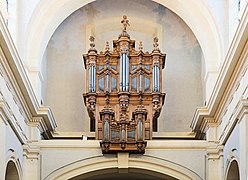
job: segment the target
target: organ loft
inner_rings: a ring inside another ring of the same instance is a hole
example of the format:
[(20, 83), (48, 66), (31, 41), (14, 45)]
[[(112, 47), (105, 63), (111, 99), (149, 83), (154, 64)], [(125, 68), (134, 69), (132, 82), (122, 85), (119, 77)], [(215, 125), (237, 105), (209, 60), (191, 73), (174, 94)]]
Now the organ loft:
[(130, 39), (130, 36), (127, 32), (127, 26), (129, 26), (129, 21), (126, 16), (123, 16), (122, 25), (123, 23), (123, 29), (117, 40), (113, 40), (113, 49), (111, 52), (109, 43), (106, 41), (106, 47), (104, 52), (97, 53), (93, 36), (90, 37), (90, 48), (87, 54), (83, 55), (84, 62), (86, 70), (86, 84), (87, 92), (83, 94), (84, 99), (90, 119), (90, 130), (95, 132), (95, 139), (101, 140), (100, 145), (103, 153), (115, 153), (120, 152), (145, 153), (146, 141), (152, 139), (152, 132), (156, 132), (158, 124), (157, 122), (164, 102), (165, 94), (161, 92), (162, 88), (162, 70), (164, 67), (166, 55), (160, 52), (158, 45), (158, 37), (154, 38), (153, 48), (152, 53), (143, 52), (142, 42), (139, 43), (138, 51), (135, 48), (135, 41)]

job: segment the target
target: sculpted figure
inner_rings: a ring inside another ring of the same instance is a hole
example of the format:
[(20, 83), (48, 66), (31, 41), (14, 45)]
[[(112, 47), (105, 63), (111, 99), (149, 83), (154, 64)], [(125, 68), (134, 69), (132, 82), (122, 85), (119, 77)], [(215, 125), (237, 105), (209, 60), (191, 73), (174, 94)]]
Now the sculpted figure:
[(123, 19), (121, 22), (123, 25), (123, 31), (126, 31), (127, 25), (130, 26), (129, 21), (129, 19), (128, 21), (126, 14), (125, 16), (124, 14)]

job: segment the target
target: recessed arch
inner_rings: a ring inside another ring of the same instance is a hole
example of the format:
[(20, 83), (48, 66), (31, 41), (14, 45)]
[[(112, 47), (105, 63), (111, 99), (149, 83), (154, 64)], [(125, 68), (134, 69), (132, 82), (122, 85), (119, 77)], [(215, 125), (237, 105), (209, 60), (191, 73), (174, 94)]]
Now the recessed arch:
[(19, 160), (18, 156), (15, 150), (13, 149), (9, 149), (6, 154), (6, 166), (5, 166), (6, 168), (4, 178), (6, 180), (22, 180), (23, 177), (22, 172), (21, 164)]
[(13, 161), (9, 161), (7, 164), (5, 175), (5, 180), (20, 180), (17, 168), (14, 162)]
[(125, 170), (120, 170), (117, 168), (114, 168), (110, 169), (105, 169), (80, 175), (76, 177), (71, 178), (70, 180), (79, 180), (83, 179), (92, 180), (106, 180), (110, 179), (127, 180), (125, 179), (132, 180), (155, 180), (153, 179), (160, 180), (164, 180), (162, 179), (171, 180), (177, 180), (177, 179), (170, 176), (152, 171), (148, 170), (132, 168), (129, 168)]
[(239, 166), (237, 160), (233, 159), (229, 164), (226, 172), (226, 180), (240, 180)]
[[(142, 156), (142, 158), (135, 158), (129, 157), (128, 162), (126, 170), (135, 171), (141, 173), (147, 173), (153, 176), (156, 176), (162, 178), (169, 177), (173, 179), (196, 180), (201, 180), (202, 178), (198, 174), (187, 168), (183, 166), (170, 161), (150, 156)], [(99, 173), (95, 172), (106, 172), (109, 170), (118, 169), (118, 158), (107, 158), (103, 156), (96, 156), (89, 158), (80, 160), (66, 165), (55, 170), (45, 177), (44, 176), (44, 180), (52, 179), (56, 180), (71, 179), (78, 177), (83, 177), (85, 173), (89, 178)]]
[[(153, 0), (156, 2), (168, 8), (181, 17), (191, 29), (197, 38), (202, 49), (206, 65), (206, 69), (213, 71), (213, 70), (217, 70), (219, 65), (222, 58), (223, 46), (222, 39), (216, 24), (208, 9), (205, 4), (201, 1), (190, 0), (186, 1), (182, 1), (176, 0), (172, 1), (168, 0)], [(41, 1), (37, 7), (29, 23), (26, 40), (27, 44), (26, 55), (25, 59), (27, 58), (29, 62), (29, 66), (39, 68), (44, 53), (47, 45), (52, 35), (60, 24), (71, 14), (78, 9), (94, 1), (95, 0), (77, 1), (73, 1), (73, 3), (69, 0), (56, 0), (49, 2), (49, 6), (46, 1)], [(209, 42), (212, 42), (210, 47)], [(49, 16), (51, 18), (46, 18)]]

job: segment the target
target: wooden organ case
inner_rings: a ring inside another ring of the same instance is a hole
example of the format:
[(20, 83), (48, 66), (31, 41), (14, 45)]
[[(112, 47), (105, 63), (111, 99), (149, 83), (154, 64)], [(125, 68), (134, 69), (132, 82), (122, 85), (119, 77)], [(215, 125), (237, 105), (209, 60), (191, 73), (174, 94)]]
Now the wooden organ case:
[(163, 105), (165, 94), (161, 92), (162, 88), (162, 70), (164, 67), (166, 55), (161, 53), (158, 47), (158, 38), (154, 37), (153, 53), (143, 52), (142, 42), (139, 43), (139, 50), (135, 50), (135, 41), (130, 39), (130, 37), (126, 30), (127, 25), (129, 25), (127, 18), (123, 15), (123, 29), (117, 40), (113, 40), (113, 51), (110, 50), (109, 43), (106, 43), (105, 51), (98, 54), (95, 48), (94, 37), (90, 36), (90, 48), (87, 54), (83, 55), (86, 72), (86, 82), (87, 93), (83, 94), (85, 102), (91, 123), (91, 131), (95, 131), (95, 138), (101, 140), (100, 145), (103, 153), (115, 153), (120, 152), (145, 153), (146, 141), (152, 139), (152, 132), (157, 130), (157, 120), (160, 114)]

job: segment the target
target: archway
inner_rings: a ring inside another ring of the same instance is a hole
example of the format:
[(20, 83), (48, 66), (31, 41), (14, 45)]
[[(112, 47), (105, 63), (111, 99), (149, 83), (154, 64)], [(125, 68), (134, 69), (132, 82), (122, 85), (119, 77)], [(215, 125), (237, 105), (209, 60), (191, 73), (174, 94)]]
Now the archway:
[(5, 176), (5, 180), (17, 180), (21, 179), (19, 177), (17, 168), (14, 162), (13, 161), (9, 161), (7, 165)]
[(236, 160), (235, 160), (233, 161), (232, 161), (229, 167), (227, 172), (227, 176), (226, 180), (239, 180), (240, 178), (239, 169), (238, 164)]
[(127, 161), (124, 165), (116, 158), (107, 158), (103, 156), (96, 156), (92, 157), (73, 162), (57, 169), (47, 175), (45, 175), (44, 180), (48, 180), (52, 179), (56, 180), (71, 179), (69, 180), (92, 179), (103, 179), (101, 178), (110, 179), (134, 179), (142, 176), (142, 179), (147, 176), (147, 179), (165, 179), (174, 180), (178, 179), (191, 180), (202, 180), (203, 178), (198, 174), (192, 170), (179, 164), (163, 159), (158, 158), (151, 156), (141, 156), (143, 158), (129, 157)]
[(107, 169), (96, 171), (89, 173), (83, 174), (70, 179), (71, 180), (79, 180), (83, 179), (92, 180), (106, 180), (110, 179), (127, 180), (125, 179), (134, 180), (160, 180), (164, 179), (169, 180), (177, 180), (177, 179), (170, 176), (155, 172), (147, 170), (134, 168), (129, 168), (123, 171), (121, 171), (116, 168), (111, 168), (113, 169)]

